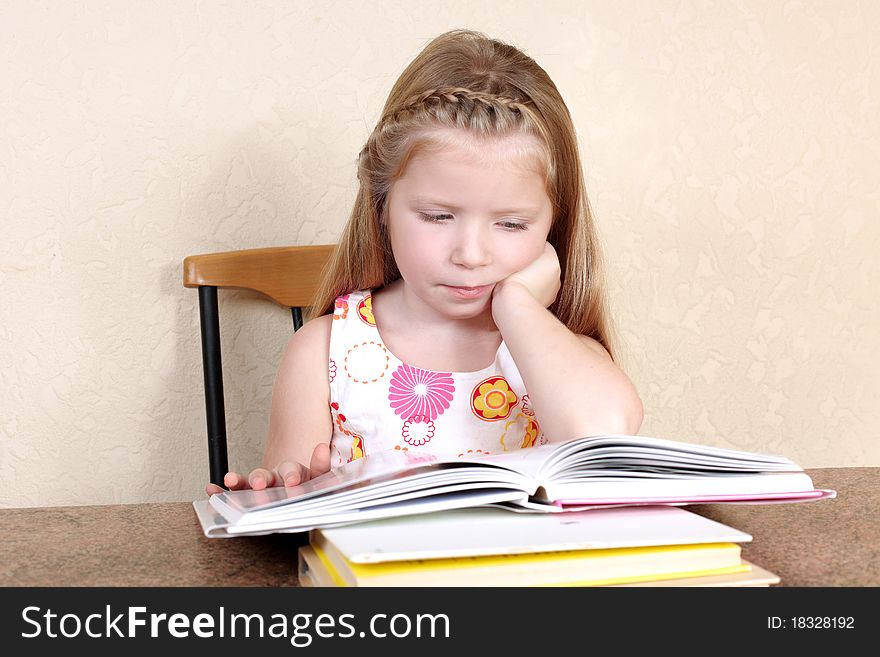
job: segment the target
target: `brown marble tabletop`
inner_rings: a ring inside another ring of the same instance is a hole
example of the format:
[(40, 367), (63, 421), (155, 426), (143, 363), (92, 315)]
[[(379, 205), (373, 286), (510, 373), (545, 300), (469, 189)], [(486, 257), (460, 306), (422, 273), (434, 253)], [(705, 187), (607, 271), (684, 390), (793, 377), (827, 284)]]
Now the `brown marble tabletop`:
[(691, 505), (688, 509), (751, 534), (754, 540), (743, 545), (742, 557), (778, 575), (783, 586), (880, 586), (880, 468), (874, 467), (807, 469), (816, 488), (834, 489), (838, 496), (834, 499), (792, 504), (748, 505)]
[[(1, 509), (0, 519), (0, 586), (296, 586), (297, 548), (308, 540), (305, 534), (205, 539), (190, 502), (123, 505)], [(808, 469), (816, 487), (837, 490), (837, 499), (795, 504), (753, 505), (696, 505), (687, 508), (751, 534), (754, 541), (743, 545), (743, 558), (779, 575), (784, 586), (880, 586), (880, 467)]]

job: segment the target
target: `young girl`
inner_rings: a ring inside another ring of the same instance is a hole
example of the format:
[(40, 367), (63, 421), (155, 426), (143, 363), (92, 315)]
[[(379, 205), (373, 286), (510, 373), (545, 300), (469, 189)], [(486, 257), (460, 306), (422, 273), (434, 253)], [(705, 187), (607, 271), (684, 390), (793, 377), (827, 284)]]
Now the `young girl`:
[[(443, 457), (497, 453), (594, 434), (638, 432), (643, 408), (633, 385), (613, 361), (604, 301), (598, 243), (585, 191), (575, 133), (567, 107), (545, 70), (520, 50), (477, 33), (458, 29), (435, 38), (409, 65), (392, 88), (381, 118), (358, 158), (358, 196), (309, 321), (289, 340), (276, 379), (263, 466), (246, 476), (228, 472), (224, 482), (230, 489), (296, 484), (367, 454), (397, 449)], [(209, 495), (222, 489), (208, 484)]]

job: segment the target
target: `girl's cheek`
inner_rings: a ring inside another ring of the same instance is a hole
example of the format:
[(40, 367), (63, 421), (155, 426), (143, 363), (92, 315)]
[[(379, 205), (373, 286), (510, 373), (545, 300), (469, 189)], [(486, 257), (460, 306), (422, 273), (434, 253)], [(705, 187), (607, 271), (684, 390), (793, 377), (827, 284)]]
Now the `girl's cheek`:
[(520, 269), (521, 269), (538, 259), (542, 254), (544, 250), (544, 242), (542, 242), (531, 246), (528, 250), (521, 264)]

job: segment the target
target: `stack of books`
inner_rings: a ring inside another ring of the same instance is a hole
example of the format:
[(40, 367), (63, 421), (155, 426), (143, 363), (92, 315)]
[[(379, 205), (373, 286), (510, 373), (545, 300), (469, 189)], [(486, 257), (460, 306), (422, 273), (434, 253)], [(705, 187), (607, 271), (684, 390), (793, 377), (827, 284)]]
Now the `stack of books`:
[(741, 558), (741, 544), (752, 540), (751, 535), (674, 506), (646, 506), (590, 510), (558, 514), (519, 514), (497, 508), (475, 508), (393, 518), (343, 526), (312, 529), (309, 544), (299, 549), (298, 569), (301, 586), (340, 587), (413, 586), (767, 586), (780, 582), (779, 577)]
[(641, 436), (606, 435), (589, 437), (497, 455), (439, 460), (404, 451), (371, 454), (295, 487), (225, 492), (193, 503), (204, 533), (209, 537), (227, 537), (285, 532), (310, 532), (310, 543), (298, 557), (302, 584), (345, 586), (466, 585), (475, 586), (652, 585), (766, 585), (779, 582), (779, 577), (741, 559), (741, 546), (751, 536), (680, 508), (692, 503), (801, 502), (834, 497), (835, 491), (817, 489), (802, 467), (782, 457)]

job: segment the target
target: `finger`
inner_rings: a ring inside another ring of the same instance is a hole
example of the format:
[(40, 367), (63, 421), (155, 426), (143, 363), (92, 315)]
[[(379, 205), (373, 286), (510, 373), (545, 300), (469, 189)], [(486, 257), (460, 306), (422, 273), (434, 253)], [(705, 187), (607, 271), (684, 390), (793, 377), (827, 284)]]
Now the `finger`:
[(205, 491), (208, 496), (225, 492), (225, 489), (217, 485), (212, 483), (208, 483), (205, 487)]
[(230, 490), (240, 490), (249, 488), (248, 482), (241, 474), (234, 472), (228, 472), (224, 478), (224, 485)]
[(277, 466), (276, 470), (284, 486), (289, 487), (295, 486), (308, 480), (310, 476), (305, 466), (297, 462), (290, 461), (286, 461), (281, 463)]
[(268, 470), (264, 468), (257, 468), (251, 472), (248, 478), (248, 485), (254, 490), (260, 490), (277, 485), (276, 482), (277, 477), (274, 471)]
[(328, 443), (318, 443), (315, 447), (312, 454), (310, 464), (310, 472), (311, 478), (313, 478), (330, 471), (330, 447)]

